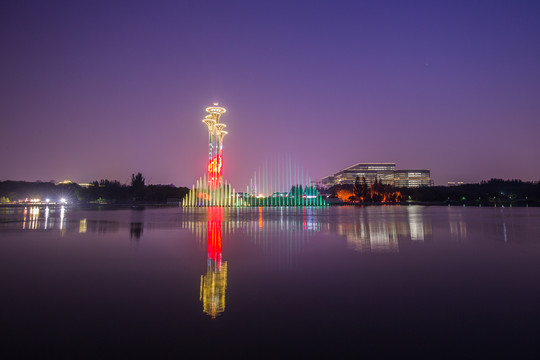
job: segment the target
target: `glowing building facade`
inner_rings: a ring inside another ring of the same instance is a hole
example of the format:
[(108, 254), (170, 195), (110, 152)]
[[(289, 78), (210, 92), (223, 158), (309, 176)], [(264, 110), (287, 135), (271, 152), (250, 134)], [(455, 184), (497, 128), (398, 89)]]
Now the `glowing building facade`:
[(432, 182), (430, 175), (430, 170), (425, 169), (417, 170), (396, 170), (396, 163), (359, 163), (342, 170), (334, 174), (326, 177), (321, 180), (321, 187), (328, 188), (335, 185), (353, 184), (358, 176), (360, 179), (365, 178), (368, 185), (373, 184), (377, 179), (386, 184), (398, 187), (412, 187), (431, 186)]

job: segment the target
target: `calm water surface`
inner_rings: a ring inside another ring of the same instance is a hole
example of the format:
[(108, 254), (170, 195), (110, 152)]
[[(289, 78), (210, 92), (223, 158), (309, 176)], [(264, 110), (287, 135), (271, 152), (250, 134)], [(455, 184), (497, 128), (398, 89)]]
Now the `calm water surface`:
[(414, 358), (425, 355), (441, 358), (485, 357), (493, 355), (537, 357), (540, 327), (540, 208), (485, 208), (394, 206), (358, 208), (350, 207), (275, 209), (201, 209), (93, 210), (35, 207), (0, 210), (0, 305), (4, 352), (21, 356), (29, 351), (66, 358), (139, 355), (144, 357), (223, 356), (287, 358), (340, 355)]

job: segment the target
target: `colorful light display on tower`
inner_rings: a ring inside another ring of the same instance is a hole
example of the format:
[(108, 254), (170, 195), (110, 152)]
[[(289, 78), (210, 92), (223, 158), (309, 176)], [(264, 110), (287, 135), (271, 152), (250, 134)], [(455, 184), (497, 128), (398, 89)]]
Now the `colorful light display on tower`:
[(237, 192), (223, 177), (223, 141), (228, 132), (223, 129), (227, 126), (220, 121), (222, 116), (227, 110), (216, 103), (206, 109), (207, 114), (202, 121), (208, 128), (208, 161), (207, 172), (196, 183), (192, 185), (191, 189), (181, 202), (183, 207), (229, 207), (318, 206), (328, 206), (314, 186), (308, 175), (296, 161), (293, 163), (290, 158), (279, 160), (269, 165), (267, 160), (264, 168), (257, 173), (246, 188), (245, 192)]
[(227, 125), (220, 122), (221, 115), (225, 113), (226, 109), (218, 106), (218, 103), (214, 103), (213, 106), (206, 108), (207, 116), (202, 121), (208, 126), (209, 140), (209, 151), (208, 174), (208, 178), (209, 186), (213, 189), (217, 189), (221, 182), (223, 162), (223, 138), (228, 133), (224, 129)]

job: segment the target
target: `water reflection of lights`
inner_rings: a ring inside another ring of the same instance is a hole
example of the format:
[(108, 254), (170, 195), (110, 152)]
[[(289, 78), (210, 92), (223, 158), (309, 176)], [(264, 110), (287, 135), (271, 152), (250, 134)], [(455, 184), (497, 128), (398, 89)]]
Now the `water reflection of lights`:
[(327, 227), (329, 231), (333, 232), (346, 237), (349, 248), (360, 252), (399, 252), (399, 241), (424, 241), (426, 237), (431, 237), (432, 233), (432, 229), (431, 224), (423, 212), (421, 207), (406, 207), (406, 213), (403, 213), (403, 207), (391, 207), (373, 208), (368, 211), (364, 211), (352, 218), (347, 218), (343, 221), (336, 224), (329, 223)]
[(23, 222), (22, 229), (26, 229), (27, 213), (27, 209), (25, 206), (23, 213)]
[(413, 206), (408, 206), (407, 210), (409, 222), (410, 234), (410, 239), (413, 241), (424, 241), (426, 231), (431, 235), (431, 227), (430, 223), (426, 229), (423, 221), (424, 217), (421, 207)]
[(49, 214), (50, 212), (49, 207), (46, 207), (45, 210), (45, 217), (44, 228), (46, 231), (48, 224), (49, 218)]
[[(284, 249), (289, 265), (293, 254), (302, 250), (307, 235), (316, 229), (320, 230), (320, 225), (315, 219), (311, 210), (304, 210), (300, 218), (297, 212), (293, 212), (288, 208), (280, 209), (279, 216), (260, 207), (256, 212), (237, 208), (231, 211), (227, 208), (227, 219), (223, 215), (224, 208), (215, 207), (205, 208), (182, 208), (183, 227), (191, 229), (194, 233), (199, 243), (206, 241), (207, 249), (207, 265), (206, 274), (201, 275), (200, 292), (200, 300), (203, 304), (203, 311), (214, 319), (225, 311), (225, 297), (226, 293), (228, 264), (222, 260), (222, 250), (223, 238), (237, 230), (248, 235), (249, 240), (266, 251), (273, 252), (277, 251), (280, 255)], [(206, 212), (206, 218), (202, 217)]]
[(461, 209), (457, 208), (448, 207), (448, 215), (450, 231), (451, 237), (456, 240), (465, 240), (467, 237), (467, 225), (463, 218)]
[(376, 252), (382, 251), (386, 251), (397, 252), (399, 249), (398, 243), (397, 234), (395, 223), (390, 224), (378, 223), (370, 223), (368, 226), (368, 236), (371, 247), (371, 251)]
[(205, 275), (201, 275), (200, 292), (200, 300), (203, 304), (203, 311), (214, 319), (221, 314), (225, 309), (225, 297), (227, 282), (227, 262), (222, 262), (222, 223), (223, 219), (222, 212), (222, 208), (208, 208), (207, 215), (207, 270)]
[(79, 223), (79, 233), (86, 233), (87, 229), (87, 219), (85, 218), (86, 219), (81, 219)]
[[(227, 262), (222, 261), (222, 247), (223, 239), (236, 231), (248, 235), (248, 239), (266, 252), (279, 255), (277, 259), (282, 259), (284, 253), (288, 264), (292, 263), (292, 255), (302, 251), (309, 234), (315, 231), (320, 231), (321, 227), (313, 213), (313, 209), (306, 208), (294, 211), (288, 208), (282, 208), (277, 213), (259, 207), (255, 212), (238, 208), (232, 211), (218, 207), (202, 209), (198, 208), (183, 208), (183, 227), (191, 229), (195, 234), (199, 243), (206, 242), (207, 250), (207, 274), (201, 275), (200, 294), (204, 312), (214, 318), (220, 315), (225, 309), (225, 298), (227, 283)], [(227, 211), (228, 216), (224, 218), (223, 211)]]
[(115, 221), (99, 220), (89, 220), (86, 218), (78, 218), (70, 222), (68, 221), (69, 211), (67, 207), (63, 206), (33, 206), (16, 209), (11, 209), (9, 213), (5, 214), (0, 214), (11, 218), (15, 216), (18, 221), (14, 221), (0, 222), (0, 228), (10, 228), (14, 226), (20, 229), (27, 230), (60, 230), (62, 234), (69, 232), (74, 232), (85, 233), (89, 231), (101, 233), (114, 232), (120, 230), (120, 223)]
[[(247, 234), (249, 241), (271, 254), (276, 255), (279, 261), (285, 260), (285, 264), (291, 264), (295, 255), (301, 252), (311, 236), (315, 233), (324, 231), (344, 236), (350, 249), (361, 252), (399, 252), (399, 240), (406, 241), (423, 241), (432, 235), (432, 227), (422, 208), (418, 207), (399, 208), (395, 207), (374, 208), (357, 213), (354, 217), (329, 216), (331, 210), (327, 208), (313, 208), (308, 207), (295, 209), (285, 208), (272, 210), (259, 208), (255, 212), (243, 209), (238, 209), (228, 213), (229, 217), (223, 221), (222, 228), (223, 235), (236, 231)], [(184, 209), (183, 226), (192, 230), (201, 244), (208, 237), (205, 229), (207, 225), (199, 210)]]
[(501, 208), (500, 212), (502, 217), (503, 228), (504, 242), (506, 243), (508, 242), (507, 233), (506, 222), (504, 216), (504, 208)]
[[(265, 208), (260, 208), (256, 210), (238, 208), (231, 211), (225, 210), (229, 216), (222, 219), (220, 231), (223, 237), (237, 231), (248, 236), (250, 242), (263, 249), (263, 251), (277, 256), (278, 261), (285, 260), (286, 264), (290, 265), (295, 254), (303, 251), (305, 245), (311, 235), (322, 230), (322, 223), (318, 217), (314, 215), (314, 208), (285, 208), (269, 210)], [(183, 219), (182, 226), (194, 232), (199, 243), (203, 243), (208, 240), (207, 221), (202, 215), (201, 209), (193, 208), (183, 208)]]
[(61, 206), (60, 213), (60, 230), (63, 230), (64, 228), (65, 208), (64, 206)]
[(39, 214), (40, 210), (39, 207), (31, 207), (30, 210), (30, 223), (29, 228), (34, 230), (38, 228), (39, 220)]
[(340, 235), (345, 236), (349, 248), (361, 252), (397, 252), (399, 248), (397, 232), (395, 223), (388, 224), (386, 221), (361, 218), (352, 223), (344, 223), (337, 226), (336, 232)]
[(39, 217), (40, 211), (39, 207), (35, 206), (36, 207), (31, 207), (29, 208), (25, 207), (23, 213), (23, 222), (22, 229), (26, 229), (27, 227), (27, 221), (28, 223), (28, 228), (29, 230), (33, 230), (38, 229), (39, 225)]

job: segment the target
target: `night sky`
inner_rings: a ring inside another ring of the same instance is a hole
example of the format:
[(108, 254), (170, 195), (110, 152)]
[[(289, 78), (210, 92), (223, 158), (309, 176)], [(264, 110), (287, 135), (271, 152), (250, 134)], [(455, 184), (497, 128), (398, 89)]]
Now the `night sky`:
[(64, 1), (4, 1), (0, 13), (0, 164), (0, 180), (73, 180), (81, 183), (104, 178), (128, 182), (132, 173), (141, 171), (149, 183), (191, 186), (207, 169), (207, 128), (202, 122), (204, 108), (217, 101), (229, 111), (222, 118), (229, 132), (224, 142), (224, 176), (238, 189), (244, 188), (253, 172), (267, 159), (278, 154), (295, 156), (315, 180), (358, 162), (396, 162), (398, 169), (430, 169), (436, 185), (452, 181), (476, 182), (494, 177), (540, 181), (540, 1), (326, 1), (243, 1)]

